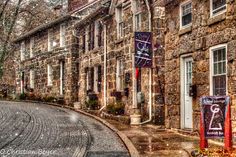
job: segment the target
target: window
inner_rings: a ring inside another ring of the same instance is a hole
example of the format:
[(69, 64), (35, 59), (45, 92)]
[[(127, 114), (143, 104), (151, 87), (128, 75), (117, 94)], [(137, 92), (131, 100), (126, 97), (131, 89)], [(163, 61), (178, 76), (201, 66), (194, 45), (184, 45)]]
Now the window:
[(123, 20), (123, 11), (122, 6), (120, 6), (116, 8), (116, 15), (117, 29), (117, 37), (119, 38), (123, 37), (124, 33), (124, 28), (123, 30), (124, 25)]
[(82, 52), (85, 52), (86, 50), (86, 33), (85, 29), (82, 33)]
[(20, 56), (22, 62), (25, 58), (25, 50), (26, 52), (25, 42), (24, 41), (22, 42), (21, 43)]
[(47, 67), (47, 74), (48, 82), (48, 86), (52, 86), (53, 84), (53, 72), (52, 67), (53, 66), (49, 65)]
[(191, 25), (192, 21), (192, 3), (191, 1), (189, 2), (190, 1), (186, 2), (182, 4), (181, 3), (180, 10), (181, 17), (180, 15), (181, 18), (180, 19), (180, 24), (181, 28), (183, 27), (187, 27)]
[(120, 59), (117, 60), (116, 69), (116, 90), (119, 91), (123, 90), (123, 61)]
[(136, 0), (132, 2), (134, 5), (134, 10), (133, 8), (134, 12), (133, 10), (134, 14), (134, 27), (135, 31), (140, 31), (141, 29), (141, 4), (139, 0)]
[(100, 47), (102, 44), (102, 26), (100, 22), (101, 21), (95, 21), (95, 39), (94, 43), (95, 47)]
[(215, 95), (226, 95), (227, 90), (226, 85), (227, 87), (226, 82), (227, 65), (226, 58), (226, 46), (224, 45), (225, 46), (220, 46), (211, 49), (212, 57), (212, 77), (212, 94)]
[(61, 24), (60, 27), (60, 47), (64, 47), (65, 45), (65, 38), (66, 28), (65, 24)]
[(226, 11), (226, 0), (211, 0), (211, 16), (213, 16), (217, 15)]
[(52, 30), (48, 30), (48, 51), (52, 51), (53, 43), (53, 37)]
[(95, 28), (94, 23), (91, 23), (89, 27), (90, 31), (89, 29), (89, 50), (93, 50), (94, 48), (94, 30)]
[(30, 58), (34, 57), (34, 52), (33, 54), (34, 48), (34, 38), (33, 36), (30, 40)]
[(85, 32), (85, 52), (89, 51), (90, 43), (89, 45), (89, 40), (90, 28), (91, 27), (87, 26)]
[(102, 80), (101, 73), (101, 66), (99, 65), (100, 66), (95, 66), (94, 69), (94, 92), (97, 93), (97, 92), (101, 92), (101, 84)]
[(30, 69), (30, 88), (34, 89), (35, 78), (35, 74), (34, 70)]

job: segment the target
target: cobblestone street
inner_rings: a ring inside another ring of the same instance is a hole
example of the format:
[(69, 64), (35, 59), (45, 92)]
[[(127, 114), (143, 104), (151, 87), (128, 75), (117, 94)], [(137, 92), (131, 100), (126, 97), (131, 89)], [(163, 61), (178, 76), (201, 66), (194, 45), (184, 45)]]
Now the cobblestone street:
[(86, 156), (91, 157), (95, 156), (97, 157), (101, 156), (103, 157), (111, 155), (114, 156), (129, 156), (125, 146), (116, 134), (108, 128), (95, 120), (86, 116), (70, 110), (43, 104), (39, 104), (16, 102), (2, 102), (0, 104), (0, 144), (1, 156), (18, 156), (16, 157), (25, 156), (48, 156), (52, 157), (55, 156), (68, 157)]

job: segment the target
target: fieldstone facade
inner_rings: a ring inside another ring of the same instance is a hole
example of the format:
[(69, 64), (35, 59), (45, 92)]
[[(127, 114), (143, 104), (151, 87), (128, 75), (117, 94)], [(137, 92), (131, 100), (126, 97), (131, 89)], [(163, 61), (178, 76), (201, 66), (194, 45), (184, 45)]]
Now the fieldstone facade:
[[(66, 104), (71, 104), (77, 102), (84, 108), (89, 94), (93, 93), (98, 98), (101, 109), (102, 107), (121, 100), (125, 105), (125, 114), (129, 115), (134, 113), (137, 106), (136, 102), (137, 92), (143, 92), (145, 100), (143, 104), (138, 106), (144, 121), (148, 118), (150, 103), (152, 107), (152, 121), (157, 124), (163, 125), (165, 117), (164, 112), (164, 33), (164, 22), (165, 10), (159, 1), (154, 1), (150, 2), (141, 0), (137, 1), (130, 0), (118, 1), (103, 0), (94, 2), (77, 1), (69, 1), (68, 4), (71, 12), (49, 23), (41, 26), (23, 35), (15, 41), (19, 48), (14, 57), (19, 61), (16, 70), (16, 89), (17, 93), (30, 92), (39, 97), (53, 97), (64, 100)], [(153, 56), (153, 64), (152, 69), (144, 68), (139, 71), (140, 76), (138, 80), (135, 79), (136, 75), (133, 60), (135, 51), (134, 44), (134, 31), (143, 32), (152, 32)], [(65, 46), (60, 46), (60, 40), (61, 36), (60, 27), (64, 23), (66, 28), (65, 37)], [(117, 11), (117, 6), (122, 11), (120, 15), (121, 23), (118, 22)], [(34, 39), (33, 56), (30, 51), (32, 50), (31, 40)], [(22, 60), (22, 42), (24, 47), (24, 55)], [(34, 74), (32, 82), (32, 70)], [(34, 86), (32, 90), (31, 86), (33, 82)], [(122, 26), (119, 30), (118, 25)], [(121, 36), (117, 35), (122, 32)], [(151, 75), (148, 74), (151, 70)]]
[[(230, 96), (232, 100), (232, 123), (234, 135), (236, 130), (235, 107), (235, 58), (236, 38), (235, 19), (236, 15), (235, 10), (236, 6), (235, 1), (230, 0), (226, 0), (226, 4), (219, 4), (223, 7), (217, 13), (217, 9), (213, 11), (211, 3), (214, 3), (211, 1), (201, 1), (195, 0), (189, 1), (175, 0), (166, 1), (166, 18), (165, 51), (165, 94), (166, 116), (165, 125), (169, 128), (178, 128), (185, 129), (184, 120), (184, 107), (185, 99), (183, 95), (185, 78), (183, 77), (185, 68), (184, 67), (184, 60), (189, 57), (192, 58), (192, 85), (196, 85), (196, 94), (192, 98), (192, 125), (190, 128), (198, 131), (200, 122), (200, 107), (199, 100), (201, 96), (208, 95), (213, 95), (217, 88), (217, 80), (214, 80), (213, 76), (216, 72), (225, 74), (220, 76), (226, 75), (226, 80), (222, 78), (220, 87), (225, 88), (223, 94), (219, 92), (220, 96), (225, 94)], [(181, 17), (181, 7), (188, 3), (191, 3), (191, 9), (192, 17), (191, 24), (184, 28), (180, 26), (184, 24), (179, 22), (186, 17)], [(216, 59), (215, 54), (218, 49), (219, 54), (223, 54), (223, 70), (215, 71), (212, 69), (217, 69), (213, 65)]]

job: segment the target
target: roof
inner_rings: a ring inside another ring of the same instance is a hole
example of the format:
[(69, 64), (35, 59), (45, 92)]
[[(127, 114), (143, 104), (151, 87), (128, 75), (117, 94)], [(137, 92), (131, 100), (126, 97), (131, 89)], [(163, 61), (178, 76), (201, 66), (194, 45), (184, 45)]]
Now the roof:
[(108, 13), (109, 9), (108, 11), (109, 7), (101, 6), (103, 7), (100, 7), (87, 16), (73, 25), (76, 27), (80, 27), (84, 25), (85, 23), (86, 25), (86, 21), (88, 21), (92, 18), (102, 13), (104, 13), (105, 10), (105, 13)]
[(15, 43), (25, 39), (26, 38), (36, 33), (51, 27), (57, 24), (67, 20), (71, 18), (71, 16), (72, 15), (69, 14), (65, 15), (61, 17), (49, 22), (50, 23), (46, 23), (35, 28), (30, 31), (19, 37), (15, 40), (12, 42), (16, 42)]

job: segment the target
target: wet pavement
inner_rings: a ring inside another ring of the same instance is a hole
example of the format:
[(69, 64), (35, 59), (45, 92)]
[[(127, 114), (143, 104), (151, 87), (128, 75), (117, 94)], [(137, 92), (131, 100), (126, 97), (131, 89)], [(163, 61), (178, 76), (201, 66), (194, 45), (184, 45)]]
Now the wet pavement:
[(0, 157), (32, 157), (36, 156), (63, 157), (83, 157), (81, 156), (90, 157), (106, 157), (110, 156), (119, 157), (128, 157), (129, 155), (125, 146), (118, 136), (108, 128), (99, 122), (82, 114), (66, 109), (44, 104), (33, 103), (11, 102), (0, 101)]
[[(191, 153), (195, 150), (198, 157), (204, 157), (198, 152), (199, 150), (199, 140), (197, 137), (189, 136), (182, 135), (176, 132), (169, 130), (162, 129), (158, 127), (152, 125), (140, 126), (136, 126), (132, 127), (128, 125), (125, 125), (115, 121), (111, 120), (106, 120), (127, 136), (132, 142), (138, 151), (141, 157), (191, 157)], [(209, 147), (205, 153), (209, 157), (222, 157), (222, 147), (211, 144), (209, 144)], [(231, 153), (231, 157), (236, 157), (236, 155)], [(228, 156), (227, 154), (223, 156)]]

